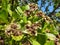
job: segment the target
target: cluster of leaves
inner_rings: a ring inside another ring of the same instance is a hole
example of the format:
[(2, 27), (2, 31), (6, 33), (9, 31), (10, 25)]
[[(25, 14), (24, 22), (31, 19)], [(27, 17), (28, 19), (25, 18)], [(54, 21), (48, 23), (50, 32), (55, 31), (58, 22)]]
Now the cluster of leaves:
[[(58, 45), (60, 40), (59, 38), (60, 38), (58, 30), (54, 24), (54, 22), (51, 18), (50, 20), (50, 17), (46, 16), (43, 12), (38, 10), (38, 8), (37, 4), (31, 3), (30, 3), (27, 5), (22, 6), (18, 6), (13, 10), (11, 9), (11, 5), (8, 0), (2, 0), (2, 5), (0, 7), (1, 11), (0, 9), (0, 44), (3, 45)], [(5, 2), (7, 3), (4, 3)]]

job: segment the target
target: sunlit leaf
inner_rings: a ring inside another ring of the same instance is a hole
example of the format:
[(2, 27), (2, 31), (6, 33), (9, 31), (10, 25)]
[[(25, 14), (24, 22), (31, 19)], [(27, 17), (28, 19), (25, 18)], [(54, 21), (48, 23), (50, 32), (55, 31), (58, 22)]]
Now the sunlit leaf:
[(23, 37), (23, 35), (19, 36), (15, 36), (11, 35), (13, 40), (18, 41), (20, 41)]
[(55, 41), (48, 41), (44, 44), (47, 45), (55, 45), (54, 42)]
[(32, 44), (33, 45), (41, 45), (39, 42), (34, 39), (30, 39), (32, 40), (30, 41)]
[(11, 15), (9, 16), (12, 16), (11, 5), (12, 4), (8, 4), (8, 5), (7, 9), (9, 14)]
[(24, 10), (29, 10), (30, 9), (29, 5), (26, 5)]
[(56, 16), (59, 17), (60, 17), (60, 13), (56, 13)]
[(56, 39), (55, 35), (50, 33), (46, 33), (47, 38), (51, 40), (55, 40)]
[(22, 9), (21, 9), (18, 5), (17, 10), (19, 13), (23, 13)]
[(27, 17), (25, 16), (23, 16), (23, 22), (26, 23), (27, 23)]

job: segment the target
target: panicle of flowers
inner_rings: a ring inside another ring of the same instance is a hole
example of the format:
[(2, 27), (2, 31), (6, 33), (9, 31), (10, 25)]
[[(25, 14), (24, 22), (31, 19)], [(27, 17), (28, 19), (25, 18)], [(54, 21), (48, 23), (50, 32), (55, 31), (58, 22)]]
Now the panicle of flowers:
[(12, 35), (17, 36), (22, 35), (22, 31), (19, 29), (17, 28), (19, 27), (18, 24), (14, 23), (11, 24), (6, 27), (5, 33), (7, 36), (11, 36)]

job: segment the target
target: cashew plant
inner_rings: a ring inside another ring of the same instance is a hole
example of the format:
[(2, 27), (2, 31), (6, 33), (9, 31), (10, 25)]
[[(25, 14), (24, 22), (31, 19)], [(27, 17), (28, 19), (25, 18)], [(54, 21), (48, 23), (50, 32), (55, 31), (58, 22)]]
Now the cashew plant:
[(55, 25), (53, 20), (48, 16), (43, 13), (42, 11), (38, 10), (38, 5), (34, 3), (29, 3), (28, 5), (20, 6), (19, 5), (17, 6), (15, 6), (15, 3), (13, 6), (14, 9), (14, 5), (15, 7), (15, 8), (13, 11), (11, 6), (12, 4), (11, 5), (10, 1), (6, 0), (7, 1), (3, 0), (2, 1), (2, 2), (0, 6), (0, 10), (1, 8), (0, 13), (0, 44), (3, 45), (56, 45), (57, 44), (56, 39), (59, 43), (59, 38), (55, 37), (60, 34), (58, 32), (58, 31)]

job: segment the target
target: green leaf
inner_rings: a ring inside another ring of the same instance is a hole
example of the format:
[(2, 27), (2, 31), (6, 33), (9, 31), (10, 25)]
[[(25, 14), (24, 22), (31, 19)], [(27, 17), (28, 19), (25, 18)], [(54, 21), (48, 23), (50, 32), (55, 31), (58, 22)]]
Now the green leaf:
[(49, 23), (46, 23), (45, 21), (43, 28), (42, 27), (42, 31), (43, 33), (46, 29), (47, 28), (48, 28)]
[(21, 41), (19, 44), (20, 45), (22, 45)]
[(33, 22), (34, 22), (38, 21), (38, 17), (35, 15), (33, 18)]
[(56, 16), (59, 17), (60, 17), (60, 13), (56, 13)]
[(2, 25), (0, 25), (0, 29), (3, 29), (5, 27)]
[(32, 41), (30, 41), (32, 45), (40, 45), (40, 43), (34, 39), (29, 39)]
[(18, 19), (16, 18), (20, 19), (20, 15), (17, 14), (17, 12), (13, 12), (12, 18), (13, 16), (14, 19)]
[(6, 18), (8, 18), (8, 14), (5, 10), (1, 10), (0, 13), (0, 21), (1, 19), (4, 23), (8, 23), (8, 19)]
[(9, 44), (12, 45), (12, 40), (11, 41), (10, 39)]
[(55, 35), (50, 33), (46, 33), (47, 38), (51, 40), (55, 40), (56, 39)]
[(1, 9), (3, 7), (1, 6), (0, 6)]
[(5, 11), (6, 10), (8, 6), (8, 2), (10, 1), (6, 0), (2, 0), (2, 7)]
[(23, 11), (25, 10), (29, 10), (30, 9), (29, 5), (26, 5), (21, 7)]
[(44, 44), (47, 45), (55, 45), (54, 42), (55, 41), (48, 41)]
[(23, 13), (22, 9), (18, 6), (17, 9), (19, 13)]
[(23, 35), (19, 36), (15, 36), (11, 35), (13, 40), (18, 41), (20, 41), (23, 37)]
[(12, 12), (10, 8), (11, 7), (11, 3), (10, 5), (9, 3), (7, 9), (9, 14), (11, 15), (9, 16), (12, 16)]
[(30, 9), (29, 5), (26, 5), (25, 8), (25, 10), (29, 10)]
[(36, 37), (38, 42), (42, 45), (44, 45), (45, 44), (47, 39), (46, 35), (38, 34), (37, 37)]
[(23, 22), (26, 23), (27, 23), (27, 17), (25, 16), (23, 16)]

